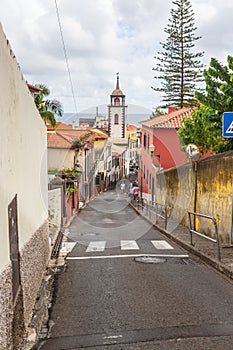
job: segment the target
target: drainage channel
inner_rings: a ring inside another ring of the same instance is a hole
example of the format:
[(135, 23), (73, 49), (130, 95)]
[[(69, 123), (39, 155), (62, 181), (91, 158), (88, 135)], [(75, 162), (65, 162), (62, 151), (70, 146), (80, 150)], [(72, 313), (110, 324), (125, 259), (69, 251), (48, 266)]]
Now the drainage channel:
[(55, 259), (58, 258), (60, 249), (62, 244), (63, 236), (63, 235), (62, 231), (59, 231), (59, 232), (56, 239), (51, 252), (51, 259)]

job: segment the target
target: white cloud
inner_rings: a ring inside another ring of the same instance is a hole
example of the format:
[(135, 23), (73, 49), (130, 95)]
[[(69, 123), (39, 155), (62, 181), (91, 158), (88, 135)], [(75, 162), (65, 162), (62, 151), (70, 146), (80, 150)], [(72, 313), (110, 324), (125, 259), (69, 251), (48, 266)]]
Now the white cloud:
[[(72, 80), (76, 99), (79, 111), (90, 107), (109, 103), (109, 95), (115, 87), (116, 79), (116, 73), (120, 71), (120, 81), (122, 90), (126, 95), (128, 104), (136, 104), (152, 109), (159, 103), (160, 96), (150, 88), (158, 83), (153, 78), (154, 57), (161, 48), (160, 41), (164, 42), (166, 37), (164, 30), (170, 17), (170, 11), (173, 6), (171, 0), (164, 1), (158, 0), (57, 0)], [(66, 112), (75, 112), (74, 106), (56, 13), (55, 1), (39, 0), (2, 0), (0, 18), (1, 22), (26, 79), (32, 83), (44, 83), (50, 88), (52, 96), (59, 99), (62, 103)], [(208, 65), (210, 58), (215, 57), (221, 61), (225, 60), (227, 55), (232, 53), (233, 32), (230, 25), (233, 14), (233, 0), (226, 0), (222, 2), (218, 0), (192, 0), (195, 17), (195, 21), (198, 28), (197, 33), (203, 37), (196, 44), (196, 51), (205, 51), (204, 62)]]

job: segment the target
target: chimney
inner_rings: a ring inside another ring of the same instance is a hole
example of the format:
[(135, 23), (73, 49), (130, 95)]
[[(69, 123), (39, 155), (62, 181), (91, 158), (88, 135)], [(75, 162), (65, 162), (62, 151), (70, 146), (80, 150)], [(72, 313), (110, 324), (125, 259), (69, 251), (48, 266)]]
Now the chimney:
[(176, 111), (177, 110), (176, 107), (168, 107), (168, 114), (169, 114)]

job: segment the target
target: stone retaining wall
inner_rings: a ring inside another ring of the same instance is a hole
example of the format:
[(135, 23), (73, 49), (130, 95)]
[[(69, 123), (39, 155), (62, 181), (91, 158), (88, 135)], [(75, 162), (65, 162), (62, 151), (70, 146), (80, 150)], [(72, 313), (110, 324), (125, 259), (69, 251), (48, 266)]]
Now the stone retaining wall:
[[(220, 238), (222, 242), (228, 242), (231, 222), (232, 198), (233, 151), (230, 151), (203, 159), (197, 162), (196, 167), (192, 164), (186, 164), (180, 167), (171, 169), (157, 174), (156, 183), (156, 201), (160, 203), (166, 202), (171, 209), (170, 214), (174, 220), (188, 227), (188, 219), (187, 210), (192, 211), (196, 208), (195, 212), (214, 217), (217, 221)], [(205, 219), (197, 219), (196, 224), (197, 229), (203, 233), (213, 237), (215, 236), (214, 227), (213, 223)], [(196, 180), (196, 205), (195, 202), (195, 178)]]
[(22, 288), (19, 292), (14, 305), (12, 301), (12, 276), (11, 265), (9, 265), (0, 273), (0, 350), (13, 350), (13, 342), (21, 343), (27, 335), (27, 328), (30, 322), (38, 293), (41, 284), (45, 273), (50, 251), (48, 235), (48, 222), (46, 221), (34, 234), (28, 242), (24, 245), (23, 249), (20, 253), (20, 266), (21, 284)]

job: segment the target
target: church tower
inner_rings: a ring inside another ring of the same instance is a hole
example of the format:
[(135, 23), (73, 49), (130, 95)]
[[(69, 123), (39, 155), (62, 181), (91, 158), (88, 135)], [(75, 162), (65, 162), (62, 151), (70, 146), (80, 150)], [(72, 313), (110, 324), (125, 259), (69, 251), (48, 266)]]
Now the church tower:
[(108, 107), (109, 130), (109, 135), (110, 137), (119, 138), (126, 138), (126, 110), (127, 106), (125, 104), (125, 96), (121, 90), (120, 91), (119, 77), (119, 73), (117, 73), (117, 77), (116, 88), (112, 93), (110, 96), (110, 104)]

